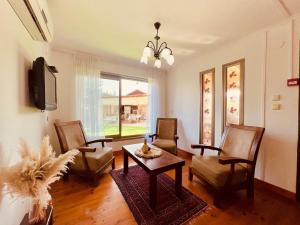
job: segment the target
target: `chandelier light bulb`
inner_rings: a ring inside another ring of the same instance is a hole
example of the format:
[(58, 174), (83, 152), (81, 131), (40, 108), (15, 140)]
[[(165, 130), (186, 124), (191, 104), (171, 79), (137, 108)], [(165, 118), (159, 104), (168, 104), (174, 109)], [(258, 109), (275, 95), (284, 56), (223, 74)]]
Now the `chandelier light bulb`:
[(142, 56), (140, 62), (146, 64), (148, 63), (148, 58), (144, 56)]
[(166, 48), (162, 50), (161, 55), (163, 58), (167, 60), (171, 53), (171, 51), (167, 48)]
[(146, 57), (150, 57), (151, 55), (151, 48), (147, 47), (145, 47), (143, 52), (143, 56)]
[(174, 57), (171, 53), (171, 55), (169, 55), (167, 59), (167, 63), (170, 65), (173, 65), (174, 63)]
[(161, 68), (161, 60), (157, 59), (156, 58), (154, 65), (155, 67), (160, 68)]

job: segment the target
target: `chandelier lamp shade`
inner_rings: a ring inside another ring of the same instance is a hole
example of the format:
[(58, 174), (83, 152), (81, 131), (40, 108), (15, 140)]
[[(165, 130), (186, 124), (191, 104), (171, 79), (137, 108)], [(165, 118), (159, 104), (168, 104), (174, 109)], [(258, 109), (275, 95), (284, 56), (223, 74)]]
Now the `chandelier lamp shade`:
[(172, 50), (168, 47), (166, 42), (159, 43), (160, 37), (159, 35), (158, 37), (158, 31), (161, 25), (158, 21), (154, 25), (154, 26), (156, 30), (156, 36), (154, 37), (155, 41), (154, 42), (150, 41), (149, 41), (144, 49), (143, 54), (140, 61), (142, 62), (140, 63), (148, 64), (148, 59), (152, 56), (154, 56), (155, 60), (154, 66), (158, 68), (161, 68), (161, 60), (162, 58), (166, 60), (166, 61), (169, 65), (173, 65), (174, 61), (174, 58)]

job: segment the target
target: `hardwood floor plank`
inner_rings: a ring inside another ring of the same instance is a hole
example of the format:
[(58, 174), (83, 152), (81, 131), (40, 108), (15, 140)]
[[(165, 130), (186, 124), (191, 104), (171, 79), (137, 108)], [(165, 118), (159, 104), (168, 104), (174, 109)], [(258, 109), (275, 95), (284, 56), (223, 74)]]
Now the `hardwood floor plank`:
[[(136, 224), (135, 220), (120, 191), (111, 176), (108, 174), (109, 170), (100, 178), (99, 186), (93, 187), (84, 179), (71, 175), (69, 181), (61, 181), (54, 184), (51, 190), (51, 194), (53, 198), (54, 214), (54, 225), (98, 225), (102, 224), (109, 225), (132, 225)], [(183, 186), (208, 203), (209, 205), (208, 209), (188, 222), (189, 225), (196, 224), (215, 225), (219, 224), (234, 225), (300, 225), (300, 207), (299, 203), (294, 202), (268, 190), (263, 189), (259, 187), (255, 189), (255, 197), (254, 201), (248, 200), (245, 191), (235, 193), (224, 200), (222, 209), (218, 209), (213, 206), (213, 197), (208, 188), (195, 177), (191, 183), (188, 179), (188, 167), (191, 162), (191, 158), (185, 154), (179, 156), (186, 160), (186, 164), (183, 169)], [(123, 168), (123, 154), (116, 154), (116, 169)], [(170, 171), (165, 173), (174, 179), (175, 177), (175, 171)], [(136, 165), (133, 161), (129, 159), (129, 165)]]

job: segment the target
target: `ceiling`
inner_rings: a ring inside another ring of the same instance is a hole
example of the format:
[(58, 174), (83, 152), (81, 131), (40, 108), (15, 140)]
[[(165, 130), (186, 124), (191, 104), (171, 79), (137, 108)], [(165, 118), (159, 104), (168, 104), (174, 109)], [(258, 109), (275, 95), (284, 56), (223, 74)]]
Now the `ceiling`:
[[(139, 61), (143, 50), (148, 40), (152, 40), (155, 35), (154, 22), (158, 21), (162, 23), (160, 30), (161, 40), (167, 42), (169, 47), (174, 51), (175, 63), (202, 52), (207, 51), (219, 45), (280, 21), (287, 18), (291, 15), (300, 12), (300, 0), (191, 0), (187, 1), (177, 0), (126, 0), (48, 0), (50, 11), (53, 19), (55, 36), (52, 44), (53, 48), (91, 53), (107, 59), (140, 65)], [(168, 68), (164, 62), (162, 68)]]

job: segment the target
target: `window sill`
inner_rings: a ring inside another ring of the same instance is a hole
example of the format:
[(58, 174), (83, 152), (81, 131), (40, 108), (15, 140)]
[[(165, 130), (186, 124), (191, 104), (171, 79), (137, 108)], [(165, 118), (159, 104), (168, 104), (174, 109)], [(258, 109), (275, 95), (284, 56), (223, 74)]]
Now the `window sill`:
[[(145, 135), (136, 135), (132, 136), (118, 137), (110, 137), (112, 138), (113, 138), (113, 142), (116, 142), (128, 140), (140, 139), (144, 139), (145, 137)], [(109, 136), (107, 136), (108, 137), (109, 139)]]

